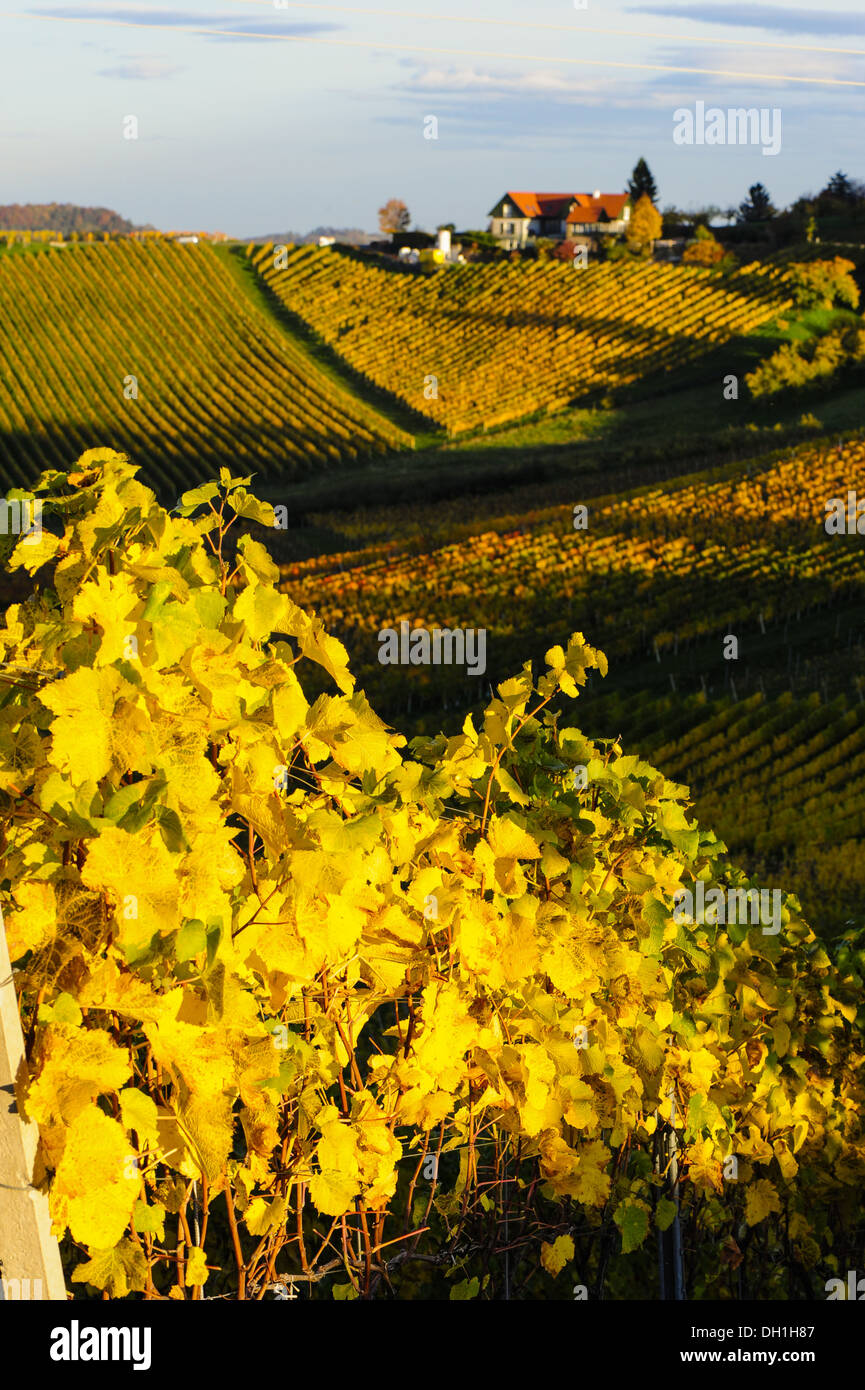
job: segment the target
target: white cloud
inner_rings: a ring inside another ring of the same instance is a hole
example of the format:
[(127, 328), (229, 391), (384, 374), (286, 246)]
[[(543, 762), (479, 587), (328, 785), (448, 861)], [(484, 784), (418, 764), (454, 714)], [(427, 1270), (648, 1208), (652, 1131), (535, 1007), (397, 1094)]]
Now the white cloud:
[[(646, 87), (630, 79), (618, 80), (613, 91), (608, 77), (588, 77), (577, 71), (560, 71), (550, 68), (521, 72), (487, 69), (476, 66), (465, 68), (412, 64), (417, 69), (408, 80), (395, 89), (405, 94), (438, 94), (444, 98), (460, 96), (546, 98), (556, 104), (629, 108), (639, 105), (645, 107), (647, 100)], [(478, 108), (478, 118), (482, 117), (484, 108)]]
[(147, 80), (168, 78), (183, 71), (181, 67), (155, 59), (141, 58), (119, 63), (112, 67), (104, 69), (98, 71), (97, 76), (125, 80)]

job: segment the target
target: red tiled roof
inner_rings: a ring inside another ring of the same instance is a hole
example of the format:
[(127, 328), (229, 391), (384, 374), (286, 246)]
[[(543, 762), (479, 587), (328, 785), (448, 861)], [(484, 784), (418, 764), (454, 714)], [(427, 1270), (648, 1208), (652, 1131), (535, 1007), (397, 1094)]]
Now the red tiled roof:
[(515, 204), (525, 217), (560, 217), (565, 215), (574, 195), (563, 193), (518, 192), (508, 191), (504, 196)]
[(574, 204), (585, 214), (578, 219), (585, 222), (598, 221), (602, 211), (611, 221), (619, 218), (628, 199), (628, 194), (603, 194), (596, 200), (591, 193), (549, 193), (509, 191), (502, 198), (512, 201), (523, 217), (565, 218)]
[(577, 206), (569, 213), (568, 220), (572, 222), (590, 223), (600, 221), (603, 212), (610, 221), (619, 219), (628, 200), (628, 194), (603, 194), (597, 199), (590, 195), (580, 194), (574, 196), (573, 202)]

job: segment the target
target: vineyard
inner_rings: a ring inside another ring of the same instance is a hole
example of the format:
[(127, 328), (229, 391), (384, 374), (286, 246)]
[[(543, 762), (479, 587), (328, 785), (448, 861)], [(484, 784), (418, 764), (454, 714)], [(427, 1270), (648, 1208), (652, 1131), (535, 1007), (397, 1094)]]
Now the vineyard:
[(226, 462), (288, 478), (299, 471), (351, 462), (411, 445), (411, 438), (317, 369), (314, 363), (254, 305), (211, 247), (128, 241), (25, 256), (0, 255), (0, 477), (7, 486), (29, 484), (45, 466), (68, 467), (85, 448), (108, 443), (126, 450), (146, 469), (151, 482), (177, 492)]
[(741, 699), (672, 696), (599, 698), (590, 722), (613, 720), (627, 744), (635, 743), (668, 775), (689, 786), (700, 819), (713, 825), (735, 861), (764, 880), (782, 882), (798, 895), (809, 918), (834, 937), (865, 920), (865, 707), (859, 696), (784, 693), (771, 697), (759, 690)]
[(691, 267), (609, 264), (580, 269), (558, 263), (460, 266), (428, 277), (379, 268), (355, 254), (329, 248), (276, 248), (270, 244), (249, 249), (253, 264), (287, 310), (310, 327), (362, 376), (451, 433), (498, 425), (540, 411), (556, 412), (587, 396), (629, 384), (650, 373), (670, 370), (741, 334), (753, 331), (793, 303), (783, 271), (759, 265), (729, 276)]
[[(859, 535), (826, 534), (826, 502), (865, 484), (865, 444), (833, 441), (615, 498), (589, 501), (586, 530), (575, 530), (573, 505), (548, 507), (521, 515), (488, 513), (474, 535), (463, 506), (383, 508), (338, 523), (356, 548), (281, 568), (287, 591), (322, 614), (351, 649), (364, 683), (382, 709), (401, 722), (413, 713), (420, 729), (473, 704), (479, 694), (465, 673), (448, 667), (391, 671), (377, 664), (377, 632), (406, 620), (417, 626), (487, 628), (488, 681), (493, 682), (525, 653), (527, 633), (537, 654), (573, 625), (589, 630), (618, 663), (640, 666), (639, 691), (587, 697), (586, 714), (592, 728), (613, 728), (653, 757), (666, 774), (690, 785), (699, 814), (747, 865), (796, 885), (815, 921), (834, 930), (854, 914), (865, 920), (865, 795), (861, 773), (865, 748), (865, 659), (860, 611), (865, 582), (865, 556)], [(806, 670), (802, 669), (798, 635), (808, 621), (814, 625)], [(723, 661), (723, 638), (738, 636), (738, 661)], [(423, 536), (433, 532), (437, 543), (424, 551)]]
[[(691, 1300), (813, 1300), (856, 1265), (862, 1245), (865, 922), (865, 559), (853, 493), (865, 494), (862, 431), (827, 437), (817, 420), (742, 455), (647, 457), (543, 441), (549, 471), (531, 482), (532, 446), (511, 478), (490, 471), (478, 496), (472, 440), (439, 444), (425, 422), (457, 433), (546, 409), (677, 366), (768, 320), (789, 302), (782, 272), (754, 270), (731, 276), (653, 265), (471, 265), (425, 278), (331, 250), (235, 253), (155, 241), (0, 251), (0, 328), (0, 399), (0, 465), (45, 507), (39, 536), (0, 535), (12, 599), (0, 618), (0, 900), (23, 1041), (16, 1102), (41, 1139), (38, 1183), (72, 1297), (163, 1301), (306, 1299), (639, 1299), (670, 1294), (673, 1263)], [(382, 665), (380, 632), (401, 627), (483, 630), (484, 663)], [(680, 890), (733, 900), (777, 893), (777, 928), (677, 909)], [(333, 474), (361, 497), (375, 471), (417, 500), (351, 509)], [(422, 486), (437, 457), (467, 471), (439, 496)], [(397, 405), (374, 408), (375, 387), (415, 410), (419, 429), (409, 434)], [(297, 504), (278, 527), (275, 501)], [(249, 492), (257, 472), (270, 500)]]
[[(587, 505), (586, 529), (575, 529), (574, 503), (485, 523), (485, 530), (422, 554), (384, 542), (282, 568), (285, 582), (301, 601), (315, 606), (349, 641), (359, 663), (371, 665), (377, 631), (403, 619), (425, 625), (486, 627), (493, 635), (496, 664), (510, 665), (527, 632), (540, 646), (553, 640), (564, 624), (578, 620), (597, 634), (609, 652), (622, 657), (657, 649), (659, 654), (712, 634), (719, 634), (763, 622), (777, 622), (839, 597), (858, 598), (865, 583), (865, 555), (856, 535), (827, 535), (826, 502), (865, 482), (865, 444), (849, 444), (841, 451), (834, 445), (802, 447), (796, 455), (768, 463), (757, 460), (727, 468), (721, 478), (705, 476)], [(407, 522), (398, 532), (411, 531), (413, 508), (406, 508)]]

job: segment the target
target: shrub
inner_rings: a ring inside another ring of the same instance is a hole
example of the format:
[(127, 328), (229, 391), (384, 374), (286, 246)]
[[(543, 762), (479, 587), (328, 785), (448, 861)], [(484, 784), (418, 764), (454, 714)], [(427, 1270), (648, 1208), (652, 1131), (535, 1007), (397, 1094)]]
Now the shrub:
[(841, 368), (865, 361), (865, 328), (846, 326), (799, 345), (786, 343), (744, 379), (753, 397), (773, 396), (779, 392), (800, 387), (820, 379), (832, 378)]
[(788, 269), (788, 276), (793, 288), (794, 301), (801, 308), (825, 307), (830, 308), (837, 303), (856, 309), (859, 303), (860, 293), (852, 273), (856, 268), (852, 261), (837, 256), (830, 260), (818, 260), (790, 265)]

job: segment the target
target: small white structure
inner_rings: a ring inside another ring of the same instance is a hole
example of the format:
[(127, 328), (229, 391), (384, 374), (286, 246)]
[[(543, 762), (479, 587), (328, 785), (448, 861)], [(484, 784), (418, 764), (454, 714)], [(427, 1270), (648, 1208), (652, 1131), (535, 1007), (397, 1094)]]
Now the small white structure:
[(437, 236), (437, 248), (446, 260), (450, 259), (451, 255), (451, 233), (450, 228), (442, 228), (438, 229)]
[(335, 244), (336, 238), (332, 236), (318, 236), (318, 246), (321, 247), (329, 246)]

